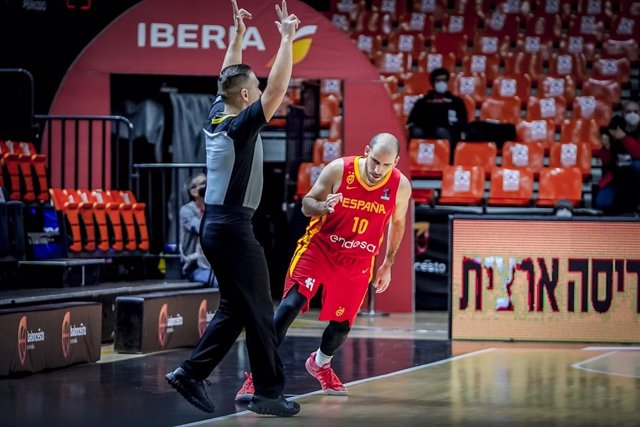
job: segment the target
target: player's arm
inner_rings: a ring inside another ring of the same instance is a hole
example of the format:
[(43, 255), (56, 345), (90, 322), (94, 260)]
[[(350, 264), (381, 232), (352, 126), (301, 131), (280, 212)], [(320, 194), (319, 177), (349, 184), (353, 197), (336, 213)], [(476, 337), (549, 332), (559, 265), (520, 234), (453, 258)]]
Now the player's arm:
[(396, 206), (391, 218), (388, 230), (386, 251), (384, 260), (377, 272), (373, 285), (378, 293), (384, 292), (389, 286), (391, 279), (391, 268), (394, 262), (402, 240), (405, 231), (406, 215), (409, 203), (411, 192), (411, 185), (408, 179), (402, 175), (396, 199)]
[(287, 91), (292, 71), (293, 60), (292, 57), (292, 44), (297, 29), (300, 22), (294, 14), (289, 15), (287, 9), (286, 1), (282, 0), (282, 7), (276, 5), (276, 11), (279, 19), (276, 23), (281, 35), (281, 42), (273, 64), (269, 74), (266, 87), (261, 97), (261, 101), (266, 122), (271, 119), (280, 105)]
[(333, 212), (335, 207), (342, 199), (342, 193), (334, 193), (338, 188), (341, 181), (344, 165), (343, 159), (336, 159), (327, 165), (322, 171), (311, 189), (304, 197), (302, 201), (302, 211), (304, 215), (309, 217), (318, 216), (322, 216)]
[(243, 20), (246, 18), (251, 19), (253, 15), (244, 9), (239, 9), (236, 0), (231, 0), (235, 27), (235, 31), (232, 37), (226, 52), (221, 69), (222, 70), (231, 65), (242, 64), (242, 41), (246, 31), (246, 27)]

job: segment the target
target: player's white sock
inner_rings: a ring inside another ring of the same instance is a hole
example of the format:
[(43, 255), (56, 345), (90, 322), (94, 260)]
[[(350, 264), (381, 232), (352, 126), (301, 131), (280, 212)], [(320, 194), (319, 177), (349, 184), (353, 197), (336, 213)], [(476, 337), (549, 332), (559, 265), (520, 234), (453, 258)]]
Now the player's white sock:
[(324, 354), (319, 348), (316, 352), (315, 359), (317, 365), (321, 367), (329, 363), (330, 363), (331, 360), (333, 356), (329, 356)]

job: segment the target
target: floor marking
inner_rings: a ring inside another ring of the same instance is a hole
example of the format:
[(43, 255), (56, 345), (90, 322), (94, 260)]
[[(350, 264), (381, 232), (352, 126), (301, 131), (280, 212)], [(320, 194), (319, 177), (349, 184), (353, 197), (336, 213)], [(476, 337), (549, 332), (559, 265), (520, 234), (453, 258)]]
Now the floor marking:
[(616, 347), (610, 346), (612, 347), (587, 347), (582, 349), (582, 350), (589, 351), (640, 351), (640, 347)]
[[(580, 366), (612, 355), (617, 353), (621, 349), (626, 350), (630, 350), (630, 348), (606, 347), (590, 347), (583, 350), (607, 349), (612, 349), (615, 351), (610, 351), (606, 353), (571, 365), (571, 367), (577, 369), (597, 374), (606, 375), (616, 376), (630, 378), (640, 378), (640, 375), (634, 375), (622, 374), (613, 372), (594, 369)], [(640, 350), (640, 347), (635, 349)]]
[[(424, 368), (438, 366), (458, 360), (475, 356), (485, 353), (495, 351), (494, 347), (485, 349), (429, 363), (377, 376), (354, 381), (344, 385), (348, 387), (387, 378), (398, 375), (419, 370)], [(181, 425), (177, 427), (186, 427), (197, 426), (210, 423), (234, 418), (253, 413), (252, 411), (247, 410), (223, 416)], [(295, 396), (287, 399), (293, 401), (304, 398), (317, 395), (326, 395), (320, 390), (315, 391)]]

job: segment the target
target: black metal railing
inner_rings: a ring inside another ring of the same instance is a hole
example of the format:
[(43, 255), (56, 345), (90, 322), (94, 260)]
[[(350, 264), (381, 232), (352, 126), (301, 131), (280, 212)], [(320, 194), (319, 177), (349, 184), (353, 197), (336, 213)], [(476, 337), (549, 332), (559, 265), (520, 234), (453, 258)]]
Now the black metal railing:
[(206, 167), (204, 163), (152, 163), (148, 164), (133, 164), (134, 191), (139, 201), (146, 203), (147, 207), (146, 213), (150, 239), (150, 252), (156, 254), (166, 250), (165, 244), (179, 244), (179, 211), (181, 206), (188, 201), (187, 186), (191, 177), (198, 172), (206, 173)]
[(101, 189), (132, 189), (133, 171), (133, 125), (126, 117), (117, 116), (35, 115), (34, 117), (38, 130), (35, 143), (39, 152), (47, 155), (51, 187)]

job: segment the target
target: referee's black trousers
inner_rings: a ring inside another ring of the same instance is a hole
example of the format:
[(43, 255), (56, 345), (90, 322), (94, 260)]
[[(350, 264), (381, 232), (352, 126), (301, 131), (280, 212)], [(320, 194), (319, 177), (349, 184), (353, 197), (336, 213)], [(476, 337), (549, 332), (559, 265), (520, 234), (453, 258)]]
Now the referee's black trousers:
[(274, 313), (270, 290), (268, 269), (263, 249), (255, 237), (251, 221), (254, 210), (242, 207), (207, 205), (201, 225), (201, 243), (203, 251), (218, 279), (220, 294), (220, 306), (192, 353), (191, 357), (183, 362), (181, 366), (188, 374), (197, 379), (205, 379), (220, 362), (230, 349), (244, 328), (246, 333), (246, 342), (256, 395), (269, 398), (280, 397), (284, 387), (283, 365), (277, 351), (277, 342), (273, 318)]

